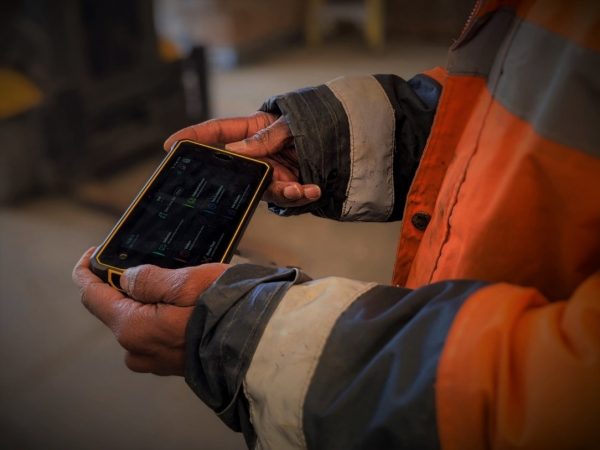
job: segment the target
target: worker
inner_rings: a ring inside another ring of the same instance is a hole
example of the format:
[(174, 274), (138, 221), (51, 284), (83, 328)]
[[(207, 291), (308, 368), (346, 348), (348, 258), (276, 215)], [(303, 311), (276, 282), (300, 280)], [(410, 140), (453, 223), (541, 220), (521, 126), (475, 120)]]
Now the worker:
[(126, 364), (133, 371), (185, 375), (188, 385), (230, 428), (243, 432), (249, 447), (272, 449), (301, 448), (351, 449), (416, 448), (472, 449), (493, 448), (600, 448), (600, 67), (600, 3), (592, 1), (478, 1), (459, 39), (451, 46), (447, 68), (430, 70), (407, 81), (392, 75), (359, 76), (336, 79), (324, 85), (271, 98), (252, 116), (208, 121), (176, 132), (165, 144), (185, 138), (208, 144), (225, 143), (236, 152), (266, 159), (275, 166), (274, 179), (265, 197), (273, 211), (282, 216), (308, 212), (340, 221), (403, 221), (392, 284), (386, 285), (334, 277), (312, 280), (299, 269), (215, 264), (172, 270), (147, 265), (127, 270), (121, 278), (122, 294), (89, 272), (89, 250), (73, 270), (85, 306), (110, 328), (127, 351)]

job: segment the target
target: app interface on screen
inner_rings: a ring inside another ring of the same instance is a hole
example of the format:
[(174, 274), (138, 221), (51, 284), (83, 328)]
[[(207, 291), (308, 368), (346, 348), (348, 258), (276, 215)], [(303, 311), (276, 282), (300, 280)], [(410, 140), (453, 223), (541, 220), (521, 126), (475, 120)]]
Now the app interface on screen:
[(150, 188), (145, 193), (135, 209), (105, 249), (100, 259), (102, 263), (117, 267), (131, 267), (141, 264), (154, 264), (168, 269), (219, 261), (226, 250), (266, 170), (264, 165), (193, 146), (182, 144)]

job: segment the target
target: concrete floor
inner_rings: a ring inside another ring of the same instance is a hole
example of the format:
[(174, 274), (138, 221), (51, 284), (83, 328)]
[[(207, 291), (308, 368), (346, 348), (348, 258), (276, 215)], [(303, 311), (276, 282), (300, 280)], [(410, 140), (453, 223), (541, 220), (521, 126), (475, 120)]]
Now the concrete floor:
[[(86, 207), (68, 198), (42, 197), (18, 207), (0, 209), (0, 359), (3, 363), (0, 373), (0, 449), (239, 449), (245, 447), (240, 436), (229, 431), (191, 392), (180, 378), (133, 374), (122, 363), (122, 351), (108, 330), (84, 310), (79, 301), (79, 294), (70, 279), (71, 268), (85, 249), (100, 242), (114, 222), (115, 217)], [(336, 275), (385, 282), (390, 278), (400, 224), (341, 224), (308, 216), (284, 219), (268, 214), (262, 206), (257, 212), (240, 245), (241, 254), (253, 261), (300, 266), (314, 277)], [(241, 115), (254, 111), (267, 96), (303, 86), (318, 84), (340, 75), (361, 73), (395, 73), (405, 77), (445, 61), (444, 46), (409, 44), (391, 46), (383, 55), (371, 55), (358, 45), (334, 45), (318, 50), (298, 49), (234, 71), (214, 74), (211, 85), (215, 116)], [(117, 204), (126, 204), (156, 164), (150, 160), (116, 176), (91, 183), (81, 190), (92, 194), (100, 190)]]

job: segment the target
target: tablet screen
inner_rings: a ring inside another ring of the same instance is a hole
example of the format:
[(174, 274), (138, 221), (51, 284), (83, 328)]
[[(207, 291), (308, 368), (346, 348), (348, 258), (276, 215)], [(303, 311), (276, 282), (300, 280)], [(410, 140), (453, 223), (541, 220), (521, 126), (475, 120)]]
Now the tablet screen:
[(126, 268), (144, 264), (152, 264), (167, 268), (176, 268), (212, 262), (219, 262), (230, 256), (231, 247), (268, 171), (267, 165), (219, 151), (183, 142), (175, 149), (154, 179), (145, 189), (114, 229), (99, 257), (101, 263), (112, 267)]

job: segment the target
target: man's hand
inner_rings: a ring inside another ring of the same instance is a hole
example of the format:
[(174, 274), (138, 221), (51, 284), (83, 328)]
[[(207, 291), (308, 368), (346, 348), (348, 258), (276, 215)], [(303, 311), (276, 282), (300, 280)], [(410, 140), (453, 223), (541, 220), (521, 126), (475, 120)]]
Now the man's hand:
[(263, 112), (258, 112), (249, 116), (243, 117), (211, 120), (185, 128), (175, 133), (166, 140), (164, 147), (167, 152), (176, 140), (188, 139), (208, 145), (225, 144), (227, 149), (238, 153), (268, 161), (274, 168), (273, 181), (265, 193), (263, 199), (282, 207), (293, 207), (302, 206), (317, 200), (321, 194), (319, 186), (309, 184), (305, 185), (299, 184), (299, 168), (296, 150), (293, 145), (293, 137), (284, 116), (279, 117)]
[(187, 324), (198, 296), (208, 288), (229, 266), (224, 264), (210, 264), (180, 269), (163, 269), (155, 266), (145, 265), (126, 270), (121, 279), (121, 287), (127, 295), (115, 290), (92, 273), (89, 268), (90, 257), (94, 249), (92, 248), (83, 255), (73, 270), (73, 280), (81, 289), (81, 300), (85, 307), (111, 329), (120, 345), (127, 351), (125, 359), (127, 367), (136, 372), (149, 372), (159, 375), (183, 375), (185, 356), (185, 333)]

